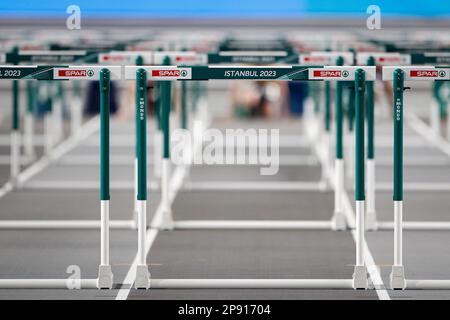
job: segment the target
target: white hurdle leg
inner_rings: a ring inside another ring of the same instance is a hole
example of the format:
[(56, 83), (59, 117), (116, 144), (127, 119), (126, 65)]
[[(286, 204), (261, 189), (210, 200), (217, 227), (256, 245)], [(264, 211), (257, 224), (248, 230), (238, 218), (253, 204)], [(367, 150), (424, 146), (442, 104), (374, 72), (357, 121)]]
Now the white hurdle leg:
[(365, 230), (364, 223), (365, 205), (365, 201), (356, 201), (356, 260), (356, 264), (354, 269), (353, 280), (353, 287), (356, 289), (366, 289), (368, 285), (367, 275), (367, 271), (364, 260)]
[(404, 268), (402, 258), (403, 253), (402, 240), (402, 221), (403, 201), (394, 201), (394, 263), (390, 276), (390, 284), (392, 289), (400, 289), (402, 290), (406, 288), (406, 281), (404, 272)]
[(97, 286), (101, 289), (111, 289), (113, 284), (113, 276), (111, 267), (110, 263), (109, 252), (109, 200), (101, 200), (101, 255), (101, 260), (99, 268), (98, 278), (98, 282)]
[(352, 185), (353, 184), (354, 172), (354, 140), (352, 137), (352, 132), (349, 131), (346, 136), (346, 149), (345, 147), (346, 153), (345, 158), (347, 166), (345, 172), (348, 185)]
[(375, 159), (367, 159), (366, 165), (367, 171), (367, 196), (366, 198), (367, 202), (366, 225), (367, 230), (377, 230), (377, 219), (375, 205), (375, 199), (376, 195), (375, 190)]
[(138, 160), (136, 156), (134, 163), (134, 198), (133, 219), (134, 227), (137, 228), (139, 223), (138, 203), (137, 197), (138, 195)]
[(150, 286), (150, 275), (147, 264), (146, 259), (146, 251), (145, 247), (146, 239), (146, 230), (147, 226), (146, 217), (146, 200), (137, 200), (138, 218), (138, 262), (136, 267), (135, 288), (138, 289), (148, 289)]

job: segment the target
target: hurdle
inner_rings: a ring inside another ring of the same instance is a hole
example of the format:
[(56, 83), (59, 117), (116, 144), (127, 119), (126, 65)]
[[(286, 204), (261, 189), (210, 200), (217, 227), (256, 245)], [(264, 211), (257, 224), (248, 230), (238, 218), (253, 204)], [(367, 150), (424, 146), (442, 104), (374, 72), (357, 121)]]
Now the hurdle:
[(403, 221), (403, 116), (403, 97), (405, 88), (404, 81), (450, 81), (450, 71), (449, 67), (420, 66), (421, 67), (409, 66), (397, 66), (387, 67), (383, 67), (383, 80), (393, 81), (394, 87), (394, 99), (393, 103), (394, 111), (394, 172), (393, 194), (394, 206), (394, 262), (390, 277), (390, 285), (392, 289), (402, 290), (407, 289), (450, 289), (450, 280), (412, 280), (406, 279), (403, 262), (403, 254), (402, 231), (407, 224)]
[[(139, 288), (223, 288), (259, 288), (263, 287), (272, 288), (292, 287), (299, 288), (324, 288), (367, 289), (368, 285), (367, 271), (364, 261), (364, 213), (365, 209), (364, 194), (364, 133), (364, 114), (363, 110), (366, 81), (375, 81), (375, 67), (353, 67), (333, 66), (311, 67), (299, 66), (259, 67), (215, 66), (188, 66), (184, 67), (170, 66), (125, 66), (125, 79), (136, 81), (137, 88), (142, 85), (144, 79), (162, 81), (163, 101), (162, 106), (162, 124), (164, 136), (164, 163), (168, 163), (170, 155), (169, 142), (168, 115), (170, 108), (170, 81), (197, 81), (233, 79), (238, 80), (264, 80), (287, 81), (293, 80), (316, 81), (354, 81), (356, 87), (355, 94), (355, 101), (357, 105), (357, 138), (356, 167), (357, 173), (356, 216), (357, 220), (356, 229), (357, 234), (356, 247), (356, 263), (352, 279), (291, 279), (287, 280), (275, 279), (234, 279), (230, 281), (223, 279), (204, 280), (200, 279), (147, 279), (148, 270), (140, 271), (139, 280), (134, 285)], [(167, 188), (163, 187), (161, 204), (163, 215), (161, 223), (152, 227), (168, 230), (188, 228), (199, 229), (209, 229), (233, 227), (239, 226), (240, 221), (175, 221), (172, 215)], [(145, 127), (140, 125), (137, 139), (139, 147), (138, 169), (140, 201), (144, 201), (139, 206), (140, 216), (138, 229), (140, 235), (144, 231), (145, 201), (146, 188), (142, 180), (145, 176), (146, 159), (143, 150), (146, 146), (145, 139)], [(265, 225), (282, 229), (293, 227), (294, 222), (250, 221), (244, 221), (240, 226), (246, 228), (261, 227)], [(329, 229), (332, 221), (322, 222), (298, 222), (294, 223), (301, 229)], [(145, 245), (145, 237), (138, 237), (140, 241), (138, 255), (141, 267), (145, 259), (145, 255), (141, 253)], [(136, 109), (141, 111), (143, 94), (139, 92)], [(163, 174), (163, 185), (168, 184), (168, 176)], [(139, 111), (140, 121), (145, 117), (145, 112)]]
[[(100, 239), (100, 262), (98, 270), (98, 277), (95, 279), (87, 279), (75, 280), (76, 287), (83, 288), (111, 289), (113, 285), (113, 274), (111, 268), (109, 254), (109, 228), (110, 230), (109, 211), (110, 189), (109, 184), (110, 180), (109, 171), (109, 110), (110, 102), (109, 98), (110, 90), (110, 81), (120, 79), (121, 77), (121, 71), (120, 67), (76, 66), (69, 66), (0, 66), (0, 80), (14, 80), (14, 81), (35, 79), (52, 81), (57, 80), (85, 80), (100, 79), (100, 136), (101, 142), (100, 155), (101, 159), (100, 172), (100, 217), (99, 222), (101, 238)], [(72, 288), (74, 285), (74, 280), (68, 279), (0, 279), (0, 288)]]

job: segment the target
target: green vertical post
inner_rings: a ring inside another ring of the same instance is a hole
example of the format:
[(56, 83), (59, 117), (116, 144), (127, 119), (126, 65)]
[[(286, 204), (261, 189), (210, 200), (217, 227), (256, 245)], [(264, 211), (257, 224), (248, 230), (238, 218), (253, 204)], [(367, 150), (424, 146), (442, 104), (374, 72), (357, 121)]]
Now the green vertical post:
[(364, 129), (364, 120), (365, 122), (364, 111), (365, 84), (365, 73), (361, 68), (355, 71), (355, 122), (356, 120), (355, 129), (355, 198), (356, 201), (365, 201), (365, 185), (364, 181), (365, 179), (364, 174), (365, 158), (364, 154), (365, 144), (364, 138), (365, 134)]
[(28, 81), (26, 82), (27, 102), (27, 112), (34, 115), (35, 111), (36, 101), (36, 89), (33, 81)]
[(12, 87), (12, 130), (14, 131), (18, 131), (19, 129), (19, 81), (17, 80), (13, 80)]
[(53, 110), (53, 93), (54, 95), (53, 86), (53, 82), (51, 81), (46, 81), (46, 83), (47, 95), (45, 112), (47, 113), (51, 113)]
[[(343, 159), (343, 121), (342, 94), (343, 84), (341, 81), (337, 81), (336, 86), (336, 95), (335, 99), (336, 99), (335, 103), (336, 107), (336, 159)], [(342, 66), (344, 62), (343, 57), (337, 57), (336, 66)]]
[(330, 81), (326, 81), (325, 84), (325, 108), (324, 117), (325, 127), (325, 131), (329, 133), (331, 129), (331, 85)]
[(138, 177), (137, 200), (147, 200), (147, 138), (146, 140), (147, 132), (147, 89), (146, 91), (147, 79), (146, 72), (143, 68), (136, 71), (136, 119), (137, 135), (136, 137), (137, 141), (136, 145), (137, 157), (137, 175)]
[[(367, 119), (367, 159), (374, 159), (374, 81), (368, 81), (366, 85), (367, 87), (367, 92), (366, 109), (367, 115), (366, 113)], [(368, 58), (367, 65), (369, 66), (375, 66), (375, 60), (372, 56)]]
[[(161, 81), (161, 125), (163, 132), (163, 158), (169, 159), (170, 155), (170, 120), (171, 98), (171, 81)], [(169, 57), (165, 57), (163, 61), (163, 65), (169, 65), (170, 61)]]
[[(135, 119), (135, 155), (137, 159), (138, 157), (138, 139), (139, 135), (138, 128), (139, 119), (139, 115), (136, 110)], [(136, 67), (137, 66), (142, 66), (143, 64), (143, 60), (142, 56), (138, 56), (135, 60)], [(137, 80), (136, 82), (136, 93), (135, 97), (136, 101), (136, 107), (138, 106), (138, 102), (137, 87), (139, 82)]]
[[(160, 83), (159, 81), (155, 83), (156, 95), (154, 112), (156, 117), (157, 125), (158, 130), (161, 131), (162, 130), (161, 117), (161, 104), (162, 96), (161, 85), (161, 81)], [(157, 48), (157, 51), (163, 51), (163, 48)], [(170, 64), (170, 60), (167, 64), (169, 65)], [(163, 61), (163, 65), (164, 63), (166, 61)]]
[(349, 86), (348, 91), (348, 97), (347, 112), (348, 128), (350, 132), (352, 132), (354, 128), (355, 114), (355, 89)]
[(186, 81), (182, 81), (181, 84), (181, 128), (183, 129), (187, 129), (187, 120), (188, 115), (187, 110), (187, 83)]
[(109, 132), (110, 99), (110, 71), (107, 69), (101, 69), (100, 74), (100, 147), (100, 200), (110, 200), (110, 171), (109, 145), (110, 141)]
[(192, 83), (191, 90), (192, 111), (195, 112), (196, 112), (197, 108), (197, 104), (199, 99), (200, 93), (200, 85), (199, 81), (196, 81)]
[[(19, 123), (20, 121), (19, 116), (20, 118), (19, 111), (19, 89), (20, 89), (18, 80), (13, 80), (12, 85), (12, 125), (11, 123), (13, 132), (14, 131), (18, 131), (19, 129), (20, 124)], [(19, 51), (18, 47), (14, 47), (11, 52), (11, 53), (16, 55), (17, 56)], [(14, 64), (16, 65), (19, 63), (15, 62)]]
[(436, 101), (437, 101), (439, 108), (439, 115), (441, 119), (445, 117), (446, 113), (446, 100), (441, 94), (441, 90), (444, 86), (445, 82), (441, 81), (434, 81), (433, 84), (433, 96)]
[(393, 84), (394, 86), (393, 91), (394, 89), (394, 169), (393, 201), (403, 201), (403, 103), (404, 81), (404, 72), (400, 69), (396, 69), (394, 72)]

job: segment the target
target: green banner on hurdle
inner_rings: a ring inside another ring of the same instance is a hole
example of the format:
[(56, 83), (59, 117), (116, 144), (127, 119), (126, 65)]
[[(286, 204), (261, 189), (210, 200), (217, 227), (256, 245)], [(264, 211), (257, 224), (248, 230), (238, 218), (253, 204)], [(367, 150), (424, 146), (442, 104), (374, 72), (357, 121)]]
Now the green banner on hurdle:
[[(356, 69), (360, 69), (366, 73), (366, 81), (375, 81), (375, 67), (333, 66), (262, 66), (252, 67), (230, 66), (189, 66), (185, 67), (167, 66), (150, 66), (148, 67), (143, 67), (147, 72), (149, 80), (161, 81), (182, 80), (265, 80), (289, 81), (294, 80), (312, 81), (316, 80), (347, 81), (354, 81)], [(125, 69), (125, 79), (135, 79), (137, 66), (127, 66)]]
[(102, 66), (0, 66), (0, 80), (29, 80), (33, 79), (42, 80), (98, 80), (100, 77), (100, 71), (105, 68), (109, 70), (111, 79), (114, 80), (121, 79), (121, 66), (110, 66), (106, 67)]

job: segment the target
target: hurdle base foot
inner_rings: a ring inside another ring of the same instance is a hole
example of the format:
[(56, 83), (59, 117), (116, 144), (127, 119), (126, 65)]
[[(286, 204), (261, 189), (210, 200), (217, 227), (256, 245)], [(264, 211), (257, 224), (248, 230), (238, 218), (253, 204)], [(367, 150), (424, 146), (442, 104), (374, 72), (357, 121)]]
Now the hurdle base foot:
[(112, 270), (110, 265), (100, 265), (99, 268), (97, 284), (98, 289), (112, 289), (113, 283), (113, 275)]
[(402, 266), (393, 266), (392, 269), (390, 276), (390, 283), (391, 289), (396, 290), (402, 290), (406, 289), (406, 281), (404, 273), (404, 267)]
[(331, 221), (332, 230), (337, 231), (342, 231), (347, 229), (347, 225), (346, 222), (345, 217), (342, 211), (335, 211)]
[(150, 274), (148, 270), (148, 266), (146, 265), (137, 265), (136, 268), (135, 287), (137, 289), (149, 289), (150, 287)]
[(367, 270), (365, 266), (355, 266), (353, 276), (353, 287), (354, 289), (365, 290), (368, 288), (368, 281)]
[(378, 229), (378, 225), (377, 216), (375, 211), (367, 211), (366, 214), (365, 227), (367, 231), (377, 231)]

